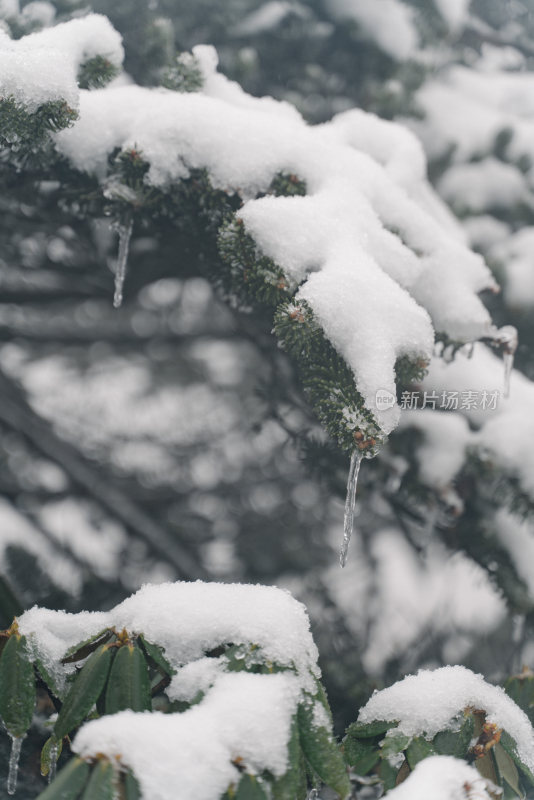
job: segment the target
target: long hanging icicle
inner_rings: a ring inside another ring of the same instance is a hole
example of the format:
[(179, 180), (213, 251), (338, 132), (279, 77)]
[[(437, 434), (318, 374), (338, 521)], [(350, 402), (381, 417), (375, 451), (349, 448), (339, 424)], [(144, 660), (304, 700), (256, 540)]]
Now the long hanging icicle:
[(10, 735), (11, 741), (11, 750), (9, 762), (9, 767), (7, 783), (7, 791), (8, 795), (14, 795), (16, 790), (18, 773), (18, 768), (22, 744), (24, 736), (16, 737)]
[(133, 227), (133, 220), (131, 216), (125, 224), (120, 223), (117, 227), (119, 235), (119, 247), (117, 263), (115, 274), (115, 290), (113, 302), (114, 307), (117, 308), (121, 306), (123, 298), (123, 287), (127, 269), (127, 263), (130, 243)]
[(497, 341), (502, 346), (503, 352), (503, 358), (505, 371), (504, 382), (504, 391), (503, 393), (505, 398), (509, 397), (510, 391), (510, 383), (513, 367), (515, 354), (518, 344), (518, 334), (516, 329), (512, 326), (503, 326), (498, 332)]
[(362, 453), (358, 451), (354, 451), (351, 458), (347, 487), (344, 518), (344, 530), (343, 541), (340, 556), (340, 561), (341, 567), (345, 567), (347, 559), (349, 545), (353, 530), (356, 498), (356, 492), (359, 472), (362, 459)]

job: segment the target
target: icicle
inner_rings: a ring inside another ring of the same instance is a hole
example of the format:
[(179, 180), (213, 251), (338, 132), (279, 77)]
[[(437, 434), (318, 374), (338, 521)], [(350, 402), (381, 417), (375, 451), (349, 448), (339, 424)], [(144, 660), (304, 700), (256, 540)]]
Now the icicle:
[(517, 330), (512, 326), (505, 326), (497, 331), (496, 341), (503, 347), (503, 358), (505, 370), (504, 383), (504, 397), (509, 397), (510, 391), (510, 381), (513, 368), (515, 352), (518, 344), (518, 337)]
[(55, 779), (56, 775), (58, 755), (58, 743), (54, 744), (51, 744), (49, 752), (49, 762), (48, 783), (50, 783)]
[(113, 302), (114, 307), (117, 308), (121, 306), (123, 298), (123, 286), (126, 274), (129, 246), (133, 228), (133, 220), (131, 216), (127, 223), (118, 225), (119, 241), (119, 249), (116, 269), (115, 274), (115, 290)]
[(345, 567), (347, 559), (349, 544), (353, 530), (357, 483), (360, 466), (362, 458), (362, 454), (358, 451), (354, 451), (351, 457), (350, 467), (347, 485), (347, 490), (344, 519), (344, 531), (343, 542), (340, 554), (340, 563), (342, 567)]
[(9, 769), (7, 783), (7, 791), (8, 795), (14, 795), (16, 790), (18, 771), (19, 760), (21, 751), (22, 743), (24, 736), (14, 737), (10, 735), (11, 741), (11, 750), (9, 762)]

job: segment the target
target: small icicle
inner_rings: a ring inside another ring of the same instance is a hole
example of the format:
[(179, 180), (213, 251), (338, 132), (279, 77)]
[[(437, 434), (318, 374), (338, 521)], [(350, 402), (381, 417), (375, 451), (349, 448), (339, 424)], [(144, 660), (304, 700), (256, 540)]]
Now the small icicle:
[(8, 795), (14, 795), (16, 790), (18, 773), (18, 767), (22, 744), (24, 736), (14, 737), (10, 735), (11, 741), (11, 750), (9, 762), (9, 769), (7, 783), (7, 791)]
[(347, 487), (344, 520), (344, 533), (342, 546), (340, 554), (340, 561), (341, 567), (345, 567), (347, 559), (349, 545), (353, 530), (357, 483), (362, 457), (362, 453), (358, 451), (354, 451), (351, 458)]
[(518, 344), (518, 337), (517, 330), (512, 326), (505, 326), (498, 330), (496, 339), (503, 349), (503, 358), (505, 370), (504, 383), (504, 391), (503, 393), (505, 398), (509, 397), (511, 376), (513, 368), (515, 354)]
[(50, 745), (49, 758), (49, 762), (48, 783), (50, 783), (54, 780), (56, 776), (58, 755), (58, 743)]
[(127, 264), (129, 248), (133, 227), (133, 219), (130, 217), (126, 224), (120, 224), (117, 228), (119, 235), (119, 247), (118, 256), (115, 274), (115, 290), (113, 302), (114, 307), (117, 308), (121, 306), (123, 298), (123, 287), (127, 269)]

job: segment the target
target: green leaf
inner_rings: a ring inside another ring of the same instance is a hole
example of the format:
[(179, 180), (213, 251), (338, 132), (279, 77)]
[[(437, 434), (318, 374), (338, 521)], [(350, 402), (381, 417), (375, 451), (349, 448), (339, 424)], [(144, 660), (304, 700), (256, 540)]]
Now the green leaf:
[(299, 737), (298, 722), (296, 714), (292, 721), (290, 738), (288, 744), (288, 768), (285, 774), (273, 781), (272, 788), (272, 796), (273, 800), (294, 800), (298, 793), (301, 777), (300, 773), (301, 767), (301, 754)]
[(400, 732), (396, 731), (392, 735), (388, 735), (382, 740), (380, 754), (383, 759), (386, 759), (399, 753), (405, 750), (413, 738)]
[(344, 755), (346, 763), (353, 767), (358, 775), (365, 775), (372, 770), (380, 760), (380, 751), (374, 741), (363, 740), (347, 737), (344, 743)]
[(418, 763), (424, 759), (436, 753), (432, 743), (422, 737), (416, 737), (411, 742), (407, 748), (406, 753), (406, 757), (410, 768), (413, 770)]
[(353, 723), (347, 728), (346, 735), (351, 737), (360, 738), (374, 738), (383, 735), (389, 730), (396, 727), (399, 723), (395, 722), (377, 721), (373, 721), (368, 723)]
[(47, 776), (50, 772), (52, 749), (53, 746), (57, 747), (56, 752), (55, 760), (57, 763), (62, 751), (62, 740), (58, 741), (53, 738), (55, 737), (50, 737), (45, 743), (41, 751), (41, 776)]
[(45, 684), (50, 693), (54, 695), (56, 698), (61, 699), (62, 695), (52, 674), (45, 665), (43, 661), (38, 657), (34, 657), (34, 664), (39, 676)]
[(140, 788), (136, 778), (129, 769), (124, 776), (124, 780), (125, 800), (140, 800), (141, 796)]
[(395, 787), (399, 769), (394, 767), (386, 760), (382, 760), (377, 769), (377, 773), (382, 782), (383, 782), (385, 791), (389, 791)]
[(59, 772), (55, 780), (38, 796), (37, 800), (75, 800), (79, 795), (86, 784), (89, 773), (89, 765), (83, 760), (79, 758), (74, 758)]
[(506, 692), (517, 705), (529, 716), (531, 723), (534, 722), (534, 675), (529, 672), (525, 672), (524, 674), (512, 677), (505, 682), (504, 687)]
[(449, 755), (458, 758), (466, 758), (469, 747), (474, 734), (474, 721), (472, 715), (468, 714), (465, 718), (459, 731), (444, 731), (437, 733), (433, 740), (433, 745), (437, 754), (442, 755)]
[(313, 713), (314, 699), (300, 703), (298, 711), (299, 735), (302, 749), (308, 761), (322, 781), (328, 785), (344, 798), (349, 794), (351, 789), (345, 764), (339, 748), (326, 728), (314, 726), (314, 717)]
[(245, 773), (240, 780), (237, 791), (235, 796), (235, 800), (268, 800), (266, 792), (255, 776)]
[(513, 760), (500, 743), (497, 743), (493, 749), (499, 775), (501, 779), (501, 786), (505, 781), (508, 785), (519, 798), (524, 798), (524, 794), (519, 785), (519, 776), (517, 768)]
[(9, 637), (0, 657), (0, 715), (9, 734), (14, 737), (19, 737), (25, 734), (31, 724), (36, 698), (35, 678), (33, 665), (30, 661), (24, 636), (15, 633)]
[(141, 650), (136, 646), (130, 644), (120, 647), (112, 665), (107, 686), (105, 701), (105, 713), (113, 714), (126, 709), (137, 711), (151, 710), (151, 701), (150, 682), (146, 660)]
[(107, 645), (101, 645), (89, 658), (77, 676), (69, 690), (54, 726), (54, 736), (60, 740), (81, 723), (88, 714), (104, 688), (110, 669), (112, 656), (111, 651)]
[(109, 760), (105, 759), (100, 759), (95, 767), (93, 768), (91, 776), (83, 794), (82, 800), (113, 800), (114, 796), (114, 780), (115, 776), (113, 766)]
[(143, 634), (140, 634), (138, 638), (148, 658), (154, 663), (155, 667), (165, 674), (171, 676), (175, 674), (176, 670), (164, 656), (164, 650), (160, 646), (147, 641)]
[(66, 654), (61, 660), (62, 663), (72, 663), (86, 658), (100, 646), (105, 643), (114, 635), (114, 631), (109, 628), (105, 628), (86, 640), (73, 646), (67, 650)]
[(513, 760), (528, 781), (531, 788), (534, 788), (534, 775), (528, 767), (523, 762), (518, 754), (516, 742), (507, 732), (503, 730), (500, 739), (500, 744)]

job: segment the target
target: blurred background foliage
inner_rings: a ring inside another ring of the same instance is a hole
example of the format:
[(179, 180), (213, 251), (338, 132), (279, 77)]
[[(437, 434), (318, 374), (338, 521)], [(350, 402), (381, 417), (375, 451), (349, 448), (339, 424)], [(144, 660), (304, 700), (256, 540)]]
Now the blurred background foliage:
[[(465, 507), (461, 516), (418, 480), (414, 464), (415, 432), (396, 434), (380, 457), (363, 465), (359, 489), (357, 531), (346, 570), (337, 567), (348, 462), (322, 432), (302, 397), (289, 362), (277, 348), (265, 320), (237, 312), (221, 301), (206, 278), (213, 256), (195, 233), (162, 224), (135, 231), (122, 308), (111, 307), (118, 238), (106, 219), (93, 219), (62, 204), (59, 186), (39, 184), (5, 164), (0, 151), (0, 463), (0, 613), (5, 626), (17, 610), (37, 604), (72, 610), (109, 608), (145, 582), (195, 578), (266, 583), (287, 587), (308, 606), (338, 732), (342, 731), (374, 687), (384, 685), (419, 667), (461, 662), (499, 681), (534, 656), (531, 640), (533, 589), (518, 573), (509, 552), (487, 528), (487, 517), (503, 504), (492, 481), (474, 468), (457, 488)], [(424, 134), (425, 113), (418, 92), (457, 63), (474, 70), (491, 52), (510, 73), (527, 74), (533, 62), (534, 2), (474, 0), (461, 25), (454, 26), (439, 3), (393, 1), (387, 11), (403, 8), (404, 29), (386, 14), (373, 28), (357, 10), (377, 2), (224, 0), (94, 0), (89, 8), (107, 15), (124, 37), (127, 73), (137, 84), (159, 85), (179, 52), (203, 42), (217, 46), (221, 70), (254, 95), (267, 94), (294, 103), (312, 124), (356, 105), (390, 119), (400, 119)], [(506, 207), (463, 208), (447, 197), (467, 226), (482, 216), (506, 227), (507, 236), (534, 224), (529, 162), (514, 162), (502, 137), (492, 143), (492, 155), (524, 176), (524, 194)], [(15, 4), (2, 0), (0, 14), (13, 37), (90, 9), (76, 0)], [(497, 323), (516, 323), (522, 336), (517, 365), (534, 378), (532, 306), (508, 302), (506, 292), (487, 300)], [(454, 163), (455, 142), (441, 151), (429, 151), (429, 174), (438, 187)], [(506, 269), (483, 236), (471, 238), (506, 284)], [(476, 152), (464, 160), (476, 164), (489, 154)]]

